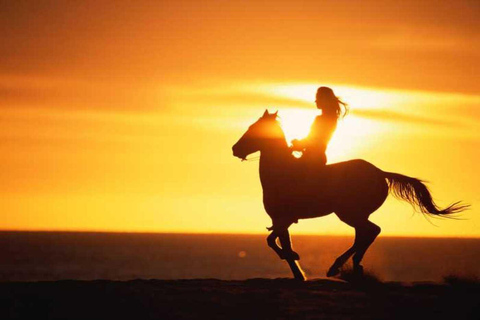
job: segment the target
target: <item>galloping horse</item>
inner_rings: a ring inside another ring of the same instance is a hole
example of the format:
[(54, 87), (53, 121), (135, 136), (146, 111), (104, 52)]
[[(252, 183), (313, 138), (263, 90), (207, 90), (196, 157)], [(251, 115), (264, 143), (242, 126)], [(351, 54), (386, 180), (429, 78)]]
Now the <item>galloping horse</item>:
[[(381, 231), (380, 227), (368, 220), (369, 216), (383, 204), (389, 192), (393, 193), (397, 198), (407, 201), (424, 214), (435, 216), (445, 216), (462, 211), (468, 207), (457, 202), (442, 210), (433, 202), (430, 192), (421, 180), (395, 173), (385, 172), (364, 160), (353, 160), (325, 166), (321, 168), (312, 168), (293, 156), (288, 146), (282, 129), (277, 119), (277, 113), (269, 114), (267, 109), (262, 117), (254, 123), (233, 147), (233, 155), (244, 160), (253, 152), (260, 151), (260, 178), (263, 190), (263, 200), (265, 209), (271, 218), (274, 226), (267, 229), (272, 231), (267, 240), (268, 245), (276, 252), (281, 259), (287, 260), (295, 278), (304, 281), (305, 277), (296, 261), (300, 259), (298, 254), (292, 250), (288, 228), (299, 219), (321, 217), (335, 212), (339, 219), (355, 229), (355, 240), (353, 246), (337, 258), (328, 271), (327, 276), (337, 275), (345, 262), (353, 255), (354, 274), (363, 275), (363, 268), (360, 263), (366, 251)], [(277, 245), (277, 237), (280, 241), (281, 247)]]

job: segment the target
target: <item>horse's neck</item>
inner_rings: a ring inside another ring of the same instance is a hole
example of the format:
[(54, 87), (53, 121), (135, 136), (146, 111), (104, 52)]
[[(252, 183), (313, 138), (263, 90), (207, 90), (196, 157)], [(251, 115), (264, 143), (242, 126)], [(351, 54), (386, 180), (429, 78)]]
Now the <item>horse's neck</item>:
[(260, 160), (260, 177), (263, 189), (278, 186), (277, 180), (284, 178), (288, 170), (287, 166), (291, 164), (292, 158), (291, 152), (285, 142), (283, 140), (283, 145), (280, 140), (276, 146), (267, 150), (261, 151)]

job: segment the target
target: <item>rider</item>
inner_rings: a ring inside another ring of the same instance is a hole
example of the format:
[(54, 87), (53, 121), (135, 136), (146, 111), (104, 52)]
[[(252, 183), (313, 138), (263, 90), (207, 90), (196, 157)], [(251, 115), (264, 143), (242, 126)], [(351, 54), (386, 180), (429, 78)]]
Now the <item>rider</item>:
[(292, 141), (292, 151), (302, 151), (303, 153), (301, 159), (308, 164), (312, 164), (316, 167), (326, 165), (327, 159), (325, 152), (328, 144), (337, 126), (337, 121), (339, 117), (344, 117), (348, 111), (347, 104), (343, 102), (337, 97), (335, 95), (332, 89), (328, 87), (319, 87), (316, 94), (316, 98), (315, 102), (318, 109), (322, 110), (322, 114), (316, 117), (311, 127), (309, 135), (305, 139), (299, 140), (296, 139)]

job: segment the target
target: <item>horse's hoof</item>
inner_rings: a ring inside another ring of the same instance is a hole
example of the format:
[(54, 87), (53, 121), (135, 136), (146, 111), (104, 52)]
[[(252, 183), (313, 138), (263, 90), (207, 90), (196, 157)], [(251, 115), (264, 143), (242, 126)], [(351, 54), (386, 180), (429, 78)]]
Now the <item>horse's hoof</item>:
[(332, 267), (328, 270), (327, 275), (327, 277), (332, 277), (338, 275), (340, 273), (340, 269), (338, 268)]
[(305, 282), (307, 279), (303, 276), (297, 276), (299, 277), (294, 277), (294, 280), (301, 282)]

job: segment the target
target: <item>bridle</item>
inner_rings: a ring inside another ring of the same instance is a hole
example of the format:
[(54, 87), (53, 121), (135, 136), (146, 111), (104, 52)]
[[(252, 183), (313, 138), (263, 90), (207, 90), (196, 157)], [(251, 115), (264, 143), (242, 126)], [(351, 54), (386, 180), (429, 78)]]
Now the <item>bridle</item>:
[(241, 159), (242, 162), (247, 161), (258, 161), (260, 158), (260, 156), (254, 156), (256, 157)]

